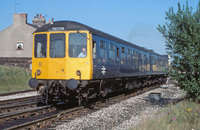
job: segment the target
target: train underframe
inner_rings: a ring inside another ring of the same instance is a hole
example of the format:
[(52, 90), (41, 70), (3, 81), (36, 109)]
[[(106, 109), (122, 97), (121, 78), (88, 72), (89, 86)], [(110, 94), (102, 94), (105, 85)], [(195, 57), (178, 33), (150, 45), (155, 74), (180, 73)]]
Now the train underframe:
[(75, 101), (80, 105), (84, 105), (85, 103), (86, 105), (89, 100), (98, 98), (103, 99), (110, 93), (116, 92), (135, 91), (142, 88), (157, 84), (161, 84), (166, 82), (166, 75), (156, 75), (152, 76), (143, 76), (127, 78), (106, 79), (96, 80), (85, 81), (81, 81), (71, 80), (71, 81), (67, 83), (66, 81), (62, 80), (39, 80), (38, 83), (37, 91), (41, 94), (41, 99), (43, 103), (50, 104), (54, 102), (58, 102), (63, 101), (63, 102), (68, 101)]

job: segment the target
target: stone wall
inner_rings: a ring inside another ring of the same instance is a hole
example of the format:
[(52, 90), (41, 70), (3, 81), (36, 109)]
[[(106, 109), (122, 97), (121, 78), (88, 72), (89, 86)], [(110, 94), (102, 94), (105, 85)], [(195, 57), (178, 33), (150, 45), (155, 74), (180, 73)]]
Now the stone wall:
[(32, 58), (29, 58), (25, 57), (27, 58), (19, 57), (0, 57), (0, 65), (13, 66), (21, 67), (25, 68), (30, 69), (31, 59)]

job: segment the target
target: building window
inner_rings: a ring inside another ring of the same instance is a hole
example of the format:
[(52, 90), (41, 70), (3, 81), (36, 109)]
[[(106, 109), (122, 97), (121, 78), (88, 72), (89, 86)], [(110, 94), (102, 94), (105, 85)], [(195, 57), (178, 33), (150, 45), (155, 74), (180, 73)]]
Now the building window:
[(16, 42), (16, 50), (23, 50), (24, 46), (23, 47), (23, 42)]

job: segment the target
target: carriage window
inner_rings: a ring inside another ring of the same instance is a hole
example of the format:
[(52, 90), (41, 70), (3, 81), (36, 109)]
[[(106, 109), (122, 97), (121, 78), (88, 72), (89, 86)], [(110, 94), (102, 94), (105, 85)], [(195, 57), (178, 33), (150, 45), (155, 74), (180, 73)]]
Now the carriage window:
[(101, 40), (100, 43), (100, 62), (101, 62), (105, 63), (107, 58), (106, 53), (106, 42)]
[(125, 64), (126, 62), (125, 52), (125, 48), (123, 46), (121, 49), (121, 64)]
[(47, 54), (47, 35), (45, 34), (36, 34), (35, 37), (34, 52), (35, 59), (36, 58), (46, 58)]
[(109, 45), (109, 61), (112, 63), (116, 62), (115, 61), (115, 47), (111, 42)]
[(97, 58), (96, 49), (96, 41), (93, 41), (93, 58)]
[(127, 59), (127, 63), (129, 63), (130, 65), (131, 61), (131, 51), (132, 50), (128, 49)]
[(64, 58), (65, 56), (65, 34), (63, 33), (57, 33), (53, 34), (50, 34), (50, 57), (53, 58)]
[(139, 66), (139, 53), (137, 52), (135, 52), (135, 65), (138, 66)]
[(145, 58), (144, 54), (141, 55), (141, 61), (142, 59), (141, 63), (143, 64), (140, 65), (145, 65)]
[(134, 63), (135, 65), (136, 61), (136, 57), (137, 59), (136, 53), (133, 49), (132, 54), (132, 63)]
[(119, 61), (119, 48), (117, 46), (117, 61)]
[(69, 36), (69, 57), (74, 57), (85, 58), (87, 55), (87, 34), (85, 33), (70, 33)]

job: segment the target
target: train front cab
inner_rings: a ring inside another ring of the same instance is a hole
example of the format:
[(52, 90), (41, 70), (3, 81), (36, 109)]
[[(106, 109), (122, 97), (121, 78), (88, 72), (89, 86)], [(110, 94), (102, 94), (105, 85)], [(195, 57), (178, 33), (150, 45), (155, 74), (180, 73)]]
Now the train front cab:
[[(36, 79), (40, 81), (49, 80), (49, 81), (54, 80), (59, 80), (68, 81), (73, 79), (73, 82), (80, 80), (90, 80), (92, 77), (92, 72), (93, 68), (92, 64), (91, 43), (91, 36), (88, 31), (59, 31), (55, 32), (48, 32), (34, 33), (33, 36), (34, 37), (33, 42), (32, 74), (32, 78)], [(84, 47), (86, 51), (86, 56), (79, 56), (79, 55), (82, 51)], [(69, 89), (73, 89), (75, 88), (71, 88)]]

